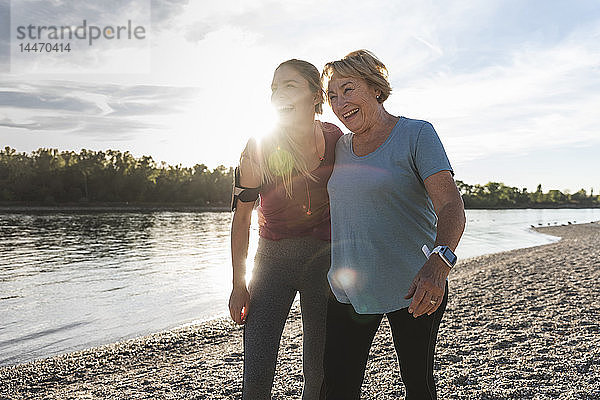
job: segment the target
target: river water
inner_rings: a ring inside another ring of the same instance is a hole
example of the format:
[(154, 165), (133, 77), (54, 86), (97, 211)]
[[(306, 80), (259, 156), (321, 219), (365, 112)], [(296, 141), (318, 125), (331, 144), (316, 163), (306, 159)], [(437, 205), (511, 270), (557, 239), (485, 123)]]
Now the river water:
[[(226, 314), (231, 277), (229, 237), (230, 212), (57, 212), (0, 213), (0, 365), (9, 365), (104, 344), (214, 318)], [(600, 209), (530, 209), (526, 210), (467, 210), (467, 228), (456, 254), (461, 258), (548, 243), (558, 239), (530, 231), (530, 226), (591, 222), (600, 220)], [(258, 237), (257, 228), (254, 224), (251, 229), (250, 255), (254, 253)]]

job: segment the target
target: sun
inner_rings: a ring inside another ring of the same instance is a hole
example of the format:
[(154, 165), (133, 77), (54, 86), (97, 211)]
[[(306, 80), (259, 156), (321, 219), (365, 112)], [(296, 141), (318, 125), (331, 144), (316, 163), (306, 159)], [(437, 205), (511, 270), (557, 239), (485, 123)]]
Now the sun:
[(270, 105), (264, 105), (259, 111), (257, 108), (257, 116), (261, 116), (257, 120), (255, 125), (249, 129), (248, 133), (249, 133), (251, 137), (259, 141), (270, 134), (276, 127), (278, 119), (278, 116), (274, 108)]

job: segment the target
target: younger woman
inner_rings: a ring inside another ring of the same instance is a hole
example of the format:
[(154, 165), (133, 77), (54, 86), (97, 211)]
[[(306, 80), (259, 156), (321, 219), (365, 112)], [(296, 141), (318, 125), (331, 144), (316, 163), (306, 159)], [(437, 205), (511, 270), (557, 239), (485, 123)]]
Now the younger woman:
[[(297, 292), (300, 296), (303, 331), (303, 369), (304, 379), (303, 400), (318, 399), (323, 377), (323, 357), (328, 290), (327, 273), (330, 266), (330, 222), (327, 183), (333, 168), (336, 141), (343, 133), (334, 125), (315, 120), (315, 113), (321, 113), (323, 100), (319, 71), (309, 62), (293, 59), (278, 65), (273, 77), (271, 100), (281, 119), (275, 133), (259, 143), (249, 141), (241, 157), (234, 187), (232, 237), (233, 288), (229, 303), (231, 317), (237, 324), (244, 324), (244, 360), (243, 399), (261, 400), (270, 398), (279, 344), (285, 321)], [(259, 230), (260, 237), (250, 284), (245, 281), (245, 266), (253, 205), (259, 195), (264, 221)]]

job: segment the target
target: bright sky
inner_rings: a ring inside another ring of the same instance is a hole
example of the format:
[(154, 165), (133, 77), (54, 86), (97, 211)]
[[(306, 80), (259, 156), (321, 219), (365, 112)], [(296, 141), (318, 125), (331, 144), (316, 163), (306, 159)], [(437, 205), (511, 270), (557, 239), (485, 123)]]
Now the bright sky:
[[(177, 1), (88, 1), (0, 0), (0, 145), (27, 152), (43, 146), (62, 150), (115, 149), (173, 164), (234, 165), (249, 135), (260, 135), (274, 122), (269, 102), (271, 74), (279, 63), (290, 58), (306, 59), (321, 69), (324, 64), (362, 47), (372, 51), (388, 66), (393, 92), (384, 105), (391, 114), (431, 121), (440, 135), (458, 178), (471, 184), (497, 181), (534, 190), (539, 182), (546, 189), (600, 191), (600, 1), (556, 1), (416, 1)], [(117, 24), (129, 18), (146, 26), (146, 48), (132, 48), (126, 40), (81, 47), (71, 58), (72, 67), (100, 67), (93, 73), (55, 73), (52, 56), (40, 54), (35, 64), (51, 74), (34, 73), (18, 65), (15, 55), (15, 16), (27, 16), (33, 24), (81, 24), (83, 19)], [(323, 119), (343, 127), (327, 107)], [(12, 47), (12, 71), (8, 54)], [(9, 24), (12, 7), (13, 27)]]

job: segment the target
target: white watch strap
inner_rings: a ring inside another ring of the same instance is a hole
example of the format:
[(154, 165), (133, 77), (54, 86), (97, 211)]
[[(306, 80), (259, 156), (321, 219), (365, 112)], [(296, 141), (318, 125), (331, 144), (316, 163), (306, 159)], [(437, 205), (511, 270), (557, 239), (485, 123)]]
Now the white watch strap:
[(453, 268), (453, 267), (450, 263), (445, 257), (441, 256), (440, 251), (442, 247), (443, 246), (438, 246), (434, 248), (434, 249), (430, 251), (427, 245), (423, 245), (422, 250), (428, 260), (430, 258), (431, 254), (437, 253), (444, 262), (451, 268)]
[(422, 246), (422, 250), (427, 259), (429, 259), (431, 252), (426, 244)]

